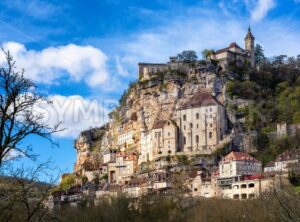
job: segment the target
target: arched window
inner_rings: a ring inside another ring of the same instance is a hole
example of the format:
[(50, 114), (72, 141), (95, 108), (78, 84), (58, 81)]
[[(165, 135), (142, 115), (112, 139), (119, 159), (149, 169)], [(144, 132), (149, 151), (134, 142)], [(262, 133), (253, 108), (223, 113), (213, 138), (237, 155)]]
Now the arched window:
[(199, 137), (200, 136), (196, 135), (196, 143), (199, 143)]
[(199, 113), (196, 113), (196, 119), (199, 119)]
[(183, 115), (183, 121), (186, 121), (186, 115)]
[(209, 138), (212, 138), (212, 132), (209, 132)]
[(185, 146), (186, 143), (186, 137), (183, 137), (183, 142)]

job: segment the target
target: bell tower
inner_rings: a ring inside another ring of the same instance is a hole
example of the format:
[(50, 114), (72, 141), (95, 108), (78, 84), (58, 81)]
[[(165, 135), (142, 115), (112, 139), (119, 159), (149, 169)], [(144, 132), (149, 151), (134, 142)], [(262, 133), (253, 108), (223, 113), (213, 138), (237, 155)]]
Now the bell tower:
[(255, 39), (251, 32), (251, 29), (249, 25), (247, 36), (246, 34), (245, 41), (245, 49), (249, 52), (250, 56), (250, 60), (251, 66), (252, 67), (254, 68), (255, 66), (254, 49)]

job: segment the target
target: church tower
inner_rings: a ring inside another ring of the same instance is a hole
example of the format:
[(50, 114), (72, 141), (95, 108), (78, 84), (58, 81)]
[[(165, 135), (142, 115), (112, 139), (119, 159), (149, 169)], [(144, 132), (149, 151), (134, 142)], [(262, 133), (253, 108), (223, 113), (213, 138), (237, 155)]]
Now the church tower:
[(247, 36), (246, 34), (245, 41), (245, 48), (250, 54), (250, 62), (252, 67), (254, 68), (255, 66), (254, 48), (255, 39), (251, 32), (251, 29), (249, 25)]

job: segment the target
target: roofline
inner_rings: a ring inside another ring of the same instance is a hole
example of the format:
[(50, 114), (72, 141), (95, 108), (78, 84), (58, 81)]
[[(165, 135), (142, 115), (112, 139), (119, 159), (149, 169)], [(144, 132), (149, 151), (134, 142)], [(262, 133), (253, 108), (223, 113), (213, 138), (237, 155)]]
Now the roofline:
[(138, 65), (162, 65), (167, 66), (167, 63), (138, 63)]

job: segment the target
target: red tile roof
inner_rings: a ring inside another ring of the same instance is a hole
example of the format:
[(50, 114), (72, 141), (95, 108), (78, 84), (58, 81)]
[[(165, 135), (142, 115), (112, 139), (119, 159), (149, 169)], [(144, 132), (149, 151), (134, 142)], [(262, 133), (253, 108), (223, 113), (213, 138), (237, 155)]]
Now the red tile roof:
[(231, 160), (238, 161), (246, 161), (246, 160), (255, 162), (259, 163), (260, 161), (256, 159), (247, 153), (241, 152), (235, 152), (234, 151), (230, 152), (227, 156), (225, 156), (224, 160), (227, 161), (233, 161)]

